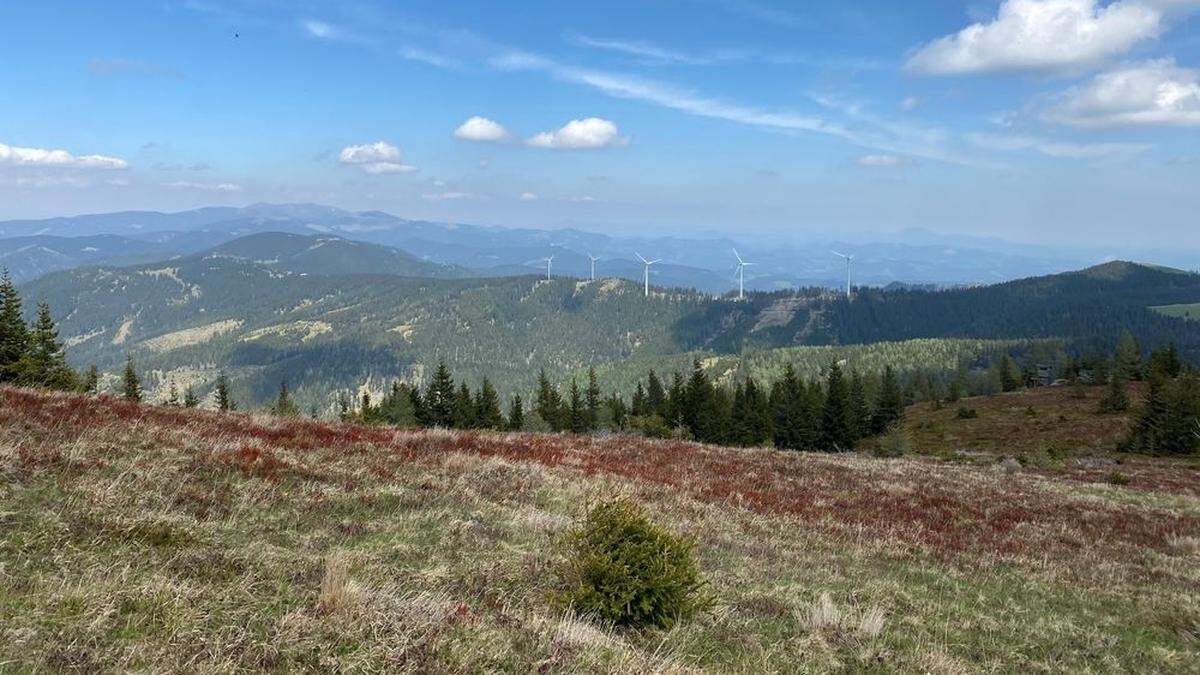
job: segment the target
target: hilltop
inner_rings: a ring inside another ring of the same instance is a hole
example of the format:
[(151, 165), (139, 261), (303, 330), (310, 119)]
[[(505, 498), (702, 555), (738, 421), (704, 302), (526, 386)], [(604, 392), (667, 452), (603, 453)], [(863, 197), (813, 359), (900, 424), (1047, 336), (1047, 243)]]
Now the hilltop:
[[(1123, 467), (1133, 482), (1116, 487), (1070, 467), (1060, 474), (1000, 470), (1000, 466), (722, 448), (675, 441), (546, 435), (403, 431), (136, 405), (110, 400), (0, 388), (0, 525), (0, 617), (4, 617), (0, 662), (21, 670), (228, 669), (565, 672), (894, 670), (954, 673), (976, 670), (1101, 670), (1179, 672), (1191, 667), (1200, 613), (1194, 602), (1200, 546), (1200, 504), (1194, 483), (1179, 487), (1180, 464), (1131, 458)], [(637, 498), (668, 528), (696, 537), (701, 565), (719, 602), (714, 612), (664, 634), (614, 630), (563, 614), (551, 605), (558, 538), (589, 500), (618, 492)]]

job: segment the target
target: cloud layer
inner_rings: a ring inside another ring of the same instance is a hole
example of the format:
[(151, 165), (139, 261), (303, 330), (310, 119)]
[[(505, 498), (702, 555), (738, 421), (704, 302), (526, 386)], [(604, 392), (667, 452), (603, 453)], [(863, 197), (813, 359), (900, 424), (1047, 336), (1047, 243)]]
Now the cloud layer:
[(0, 142), (0, 166), (69, 168), (80, 169), (125, 169), (128, 165), (125, 160), (101, 155), (90, 155), (76, 156), (63, 149), (46, 149), (10, 146)]
[(414, 172), (418, 168), (402, 163), (400, 149), (384, 141), (378, 141), (373, 143), (348, 146), (342, 149), (339, 155), (339, 161), (343, 164), (357, 166), (367, 173), (375, 175)]
[(1086, 83), (1067, 92), (1056, 106), (1047, 113), (1047, 119), (1081, 127), (1097, 127), (1127, 125), (1155, 125), (1200, 126), (1200, 71), (1177, 66), (1173, 59), (1159, 59), (1133, 64), (1127, 64), (1099, 74)]
[(1194, 5), (1193, 0), (1121, 0), (1103, 6), (1096, 0), (1004, 0), (994, 21), (973, 24), (952, 35), (942, 37), (918, 49), (908, 60), (907, 69), (926, 74), (945, 75), (1018, 70), (1063, 70), (1093, 63), (1125, 53), (1138, 43), (1158, 36), (1164, 29), (1164, 9), (1168, 6)]
[(455, 130), (454, 135), (457, 139), (481, 142), (506, 142), (511, 136), (505, 127), (494, 121), (480, 116), (473, 116), (465, 121)]
[(617, 125), (608, 120), (593, 117), (584, 119), (572, 120), (557, 130), (542, 132), (527, 140), (527, 144), (534, 147), (558, 149), (593, 149), (626, 144), (629, 140), (620, 135)]

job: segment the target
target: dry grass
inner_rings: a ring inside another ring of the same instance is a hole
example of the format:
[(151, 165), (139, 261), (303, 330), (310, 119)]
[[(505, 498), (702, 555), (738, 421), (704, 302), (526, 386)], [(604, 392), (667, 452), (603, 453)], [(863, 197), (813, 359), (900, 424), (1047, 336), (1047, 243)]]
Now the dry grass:
[[(1184, 672), (1197, 669), (1200, 631), (1200, 501), (1192, 465), (1158, 462), (1145, 469), (1125, 463), (1133, 484), (1120, 487), (1074, 474), (1027, 469), (1008, 475), (993, 464), (732, 450), (672, 441), (539, 435), (413, 432), (132, 405), (121, 401), (0, 389), (0, 671), (643, 672), (1017, 671)], [(555, 539), (591, 499), (616, 492), (636, 497), (672, 529), (692, 535), (720, 606), (711, 614), (662, 634), (619, 631), (553, 610)]]

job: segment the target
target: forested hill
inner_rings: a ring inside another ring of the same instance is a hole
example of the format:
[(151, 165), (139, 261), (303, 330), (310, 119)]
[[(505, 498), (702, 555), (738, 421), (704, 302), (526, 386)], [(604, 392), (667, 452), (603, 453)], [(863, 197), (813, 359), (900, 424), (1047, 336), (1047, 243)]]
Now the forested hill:
[(621, 363), (665, 363), (660, 357), (697, 352), (720, 355), (798, 345), (829, 345), (946, 337), (1025, 339), (1047, 337), (1065, 338), (1068, 345), (1109, 344), (1128, 327), (1147, 349), (1173, 340), (1188, 359), (1200, 360), (1200, 323), (1158, 315), (1147, 307), (1200, 301), (1200, 276), (1117, 262), (1076, 273), (1029, 279), (994, 286), (946, 291), (857, 289), (851, 301), (827, 289), (752, 295), (744, 302), (683, 290), (655, 289), (646, 299), (639, 284), (611, 278), (590, 282), (568, 278), (435, 279), (381, 274), (315, 274), (304, 271), (323, 248), (340, 249), (342, 269), (369, 270), (379, 251), (334, 238), (313, 249), (317, 238), (302, 237), (273, 252), (244, 244), (240, 250), (221, 249), (168, 262), (124, 268), (84, 268), (51, 274), (23, 286), (28, 312), (41, 299), (50, 302), (75, 366), (96, 365), (112, 374), (130, 354), (147, 373), (151, 388), (169, 381), (206, 391), (221, 368), (227, 370), (243, 400), (263, 401), (286, 379), (305, 402), (328, 401), (330, 391), (369, 383), (376, 391), (395, 378), (418, 379), (441, 358), (465, 379), (491, 378), (501, 392), (529, 391), (540, 368), (563, 377), (579, 368)]
[(303, 274), (339, 275), (352, 274), (388, 274), (401, 276), (451, 278), (474, 276), (470, 271), (453, 265), (429, 262), (395, 248), (346, 239), (331, 235), (306, 235), (278, 232), (266, 232), (241, 237), (219, 245), (204, 253), (200, 257), (228, 257), (259, 263), (272, 269)]
[(1082, 346), (1109, 348), (1124, 329), (1132, 332), (1146, 346), (1174, 342), (1187, 358), (1200, 360), (1200, 326), (1153, 311), (1152, 306), (1200, 302), (1200, 275), (1134, 263), (1117, 261), (1075, 272), (1018, 280), (996, 285), (937, 292), (914, 290), (859, 290), (851, 303), (841, 299), (829, 308), (829, 333), (845, 344), (929, 337), (1035, 338), (1060, 337), (1078, 341)]

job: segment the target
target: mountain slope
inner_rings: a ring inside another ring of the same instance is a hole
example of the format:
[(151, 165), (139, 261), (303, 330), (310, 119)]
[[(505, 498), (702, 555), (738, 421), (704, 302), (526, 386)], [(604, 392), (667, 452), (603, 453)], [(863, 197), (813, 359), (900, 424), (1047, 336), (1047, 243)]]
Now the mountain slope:
[[(1195, 657), (1195, 565), (1200, 537), (1200, 506), (1193, 469), (1184, 464), (1130, 457), (1120, 468), (1129, 485), (1109, 485), (1073, 461), (1057, 473), (1003, 472), (995, 465), (735, 449), (623, 437), (407, 431), (187, 410), (0, 388), (0, 570), (4, 570), (0, 663), (19, 672), (242, 672), (877, 672), (1184, 672)], [(554, 603), (564, 535), (589, 503), (618, 493), (644, 503), (655, 522), (694, 539), (699, 565), (718, 604), (714, 611), (667, 631), (622, 630), (569, 615)]]
[(467, 270), (449, 265), (423, 261), (403, 251), (379, 245), (364, 243), (329, 235), (308, 236), (288, 233), (269, 232), (244, 236), (219, 245), (204, 253), (204, 257), (227, 257), (259, 263), (272, 269), (300, 274), (340, 275), (355, 274), (385, 274), (415, 277), (453, 278), (471, 276)]
[(128, 265), (168, 258), (180, 252), (180, 247), (115, 235), (98, 235), (78, 237), (62, 237), (47, 235), (34, 235), (0, 239), (0, 267), (8, 270), (16, 282), (23, 282), (51, 272), (92, 264)]

